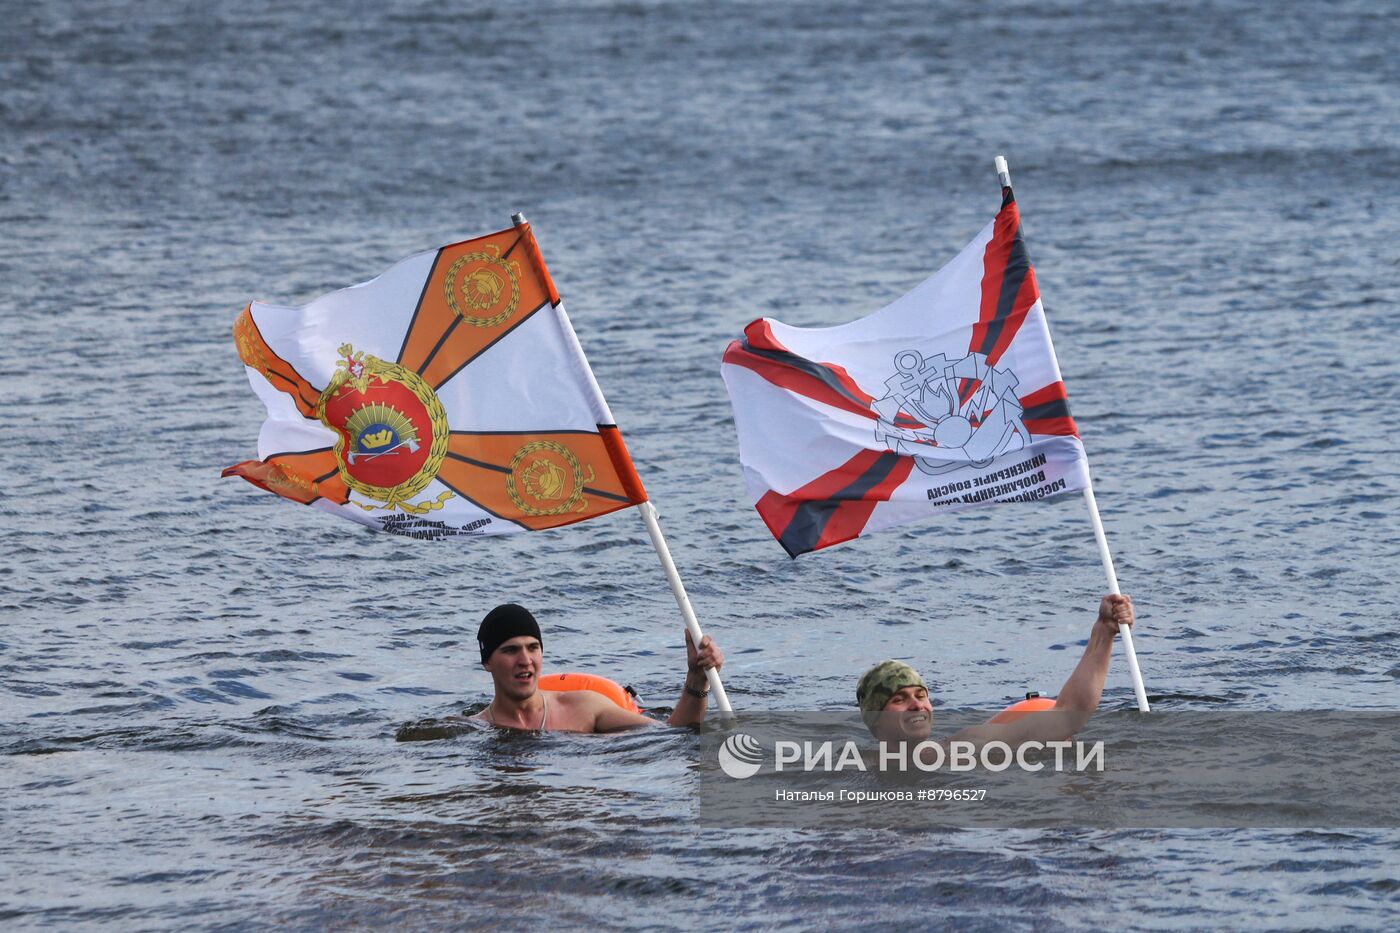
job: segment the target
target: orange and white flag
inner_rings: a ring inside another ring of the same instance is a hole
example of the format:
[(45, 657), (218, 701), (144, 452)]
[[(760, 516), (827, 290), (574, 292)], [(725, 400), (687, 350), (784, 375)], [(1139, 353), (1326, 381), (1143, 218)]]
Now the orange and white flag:
[(390, 533), (429, 539), (483, 536), (567, 525), (643, 502), (646, 495), (527, 224), (408, 257), (371, 281), (328, 294), (295, 309), (253, 301), (237, 318), (233, 335), (251, 384), (268, 409), (258, 442), (258, 457), (224, 470), (278, 495)]

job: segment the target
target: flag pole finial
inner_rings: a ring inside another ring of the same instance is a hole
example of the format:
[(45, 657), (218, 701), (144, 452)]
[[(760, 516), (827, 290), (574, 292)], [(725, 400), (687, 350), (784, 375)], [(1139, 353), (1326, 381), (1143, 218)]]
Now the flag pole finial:
[(1005, 157), (1002, 155), (996, 155), (994, 159), (994, 164), (1001, 187), (1008, 189), (1011, 185), (1009, 170)]

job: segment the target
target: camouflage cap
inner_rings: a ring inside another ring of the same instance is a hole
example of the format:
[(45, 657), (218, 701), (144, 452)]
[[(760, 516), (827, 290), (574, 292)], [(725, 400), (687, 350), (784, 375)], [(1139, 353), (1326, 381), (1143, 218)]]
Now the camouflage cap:
[(927, 688), (919, 674), (907, 664), (894, 660), (885, 660), (872, 667), (861, 677), (856, 692), (857, 702), (863, 713), (879, 713), (894, 693), (904, 687), (917, 686)]

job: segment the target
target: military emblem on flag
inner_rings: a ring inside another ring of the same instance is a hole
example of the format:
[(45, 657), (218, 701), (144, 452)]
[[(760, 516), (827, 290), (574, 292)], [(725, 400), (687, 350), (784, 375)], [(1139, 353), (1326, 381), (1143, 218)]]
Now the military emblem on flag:
[(239, 315), (234, 328), (235, 346), (268, 413), (258, 441), (258, 458), (224, 470), (278, 495), (393, 533), (426, 538), (460, 537), (544, 529), (577, 522), (646, 501), (646, 496), (526, 222), (511, 229), (410, 257), (371, 281), (321, 297), (298, 309), (253, 302)]
[(1088, 486), (1087, 462), (1068, 405), (1013, 194), (1007, 186), (999, 215), (951, 262), (902, 298), (863, 319), (829, 328), (797, 328), (769, 319), (756, 320), (725, 350), (722, 369), (733, 407), (746, 485), (760, 515), (790, 556), (830, 546), (888, 526), (983, 503), (1034, 500)]

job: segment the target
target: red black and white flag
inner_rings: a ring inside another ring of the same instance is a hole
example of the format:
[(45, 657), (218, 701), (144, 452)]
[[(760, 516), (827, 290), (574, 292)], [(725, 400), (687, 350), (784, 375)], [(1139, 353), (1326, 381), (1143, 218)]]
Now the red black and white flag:
[(408, 257), (371, 281), (323, 296), (300, 308), (253, 302), (237, 317), (233, 336), (253, 389), (268, 409), (258, 440), (258, 457), (223, 471), (283, 497), (391, 533), (425, 539), (460, 538), (554, 528), (645, 502), (646, 495), (527, 224)]
[(1087, 460), (1070, 411), (1011, 189), (1006, 187), (1000, 212), (955, 259), (903, 297), (863, 319), (830, 328), (797, 328), (767, 318), (752, 321), (724, 353), (722, 370), (733, 406), (746, 485), (759, 514), (791, 557), (929, 515), (995, 502), (1031, 501), (1085, 488), (1089, 482)]

